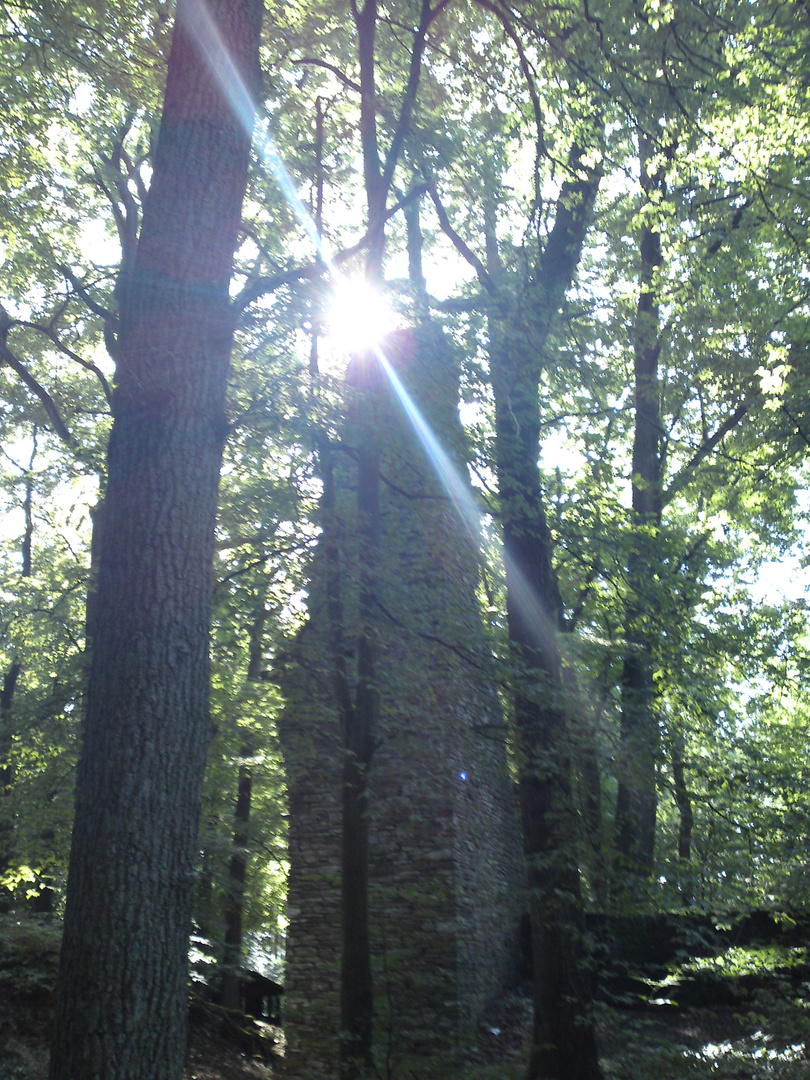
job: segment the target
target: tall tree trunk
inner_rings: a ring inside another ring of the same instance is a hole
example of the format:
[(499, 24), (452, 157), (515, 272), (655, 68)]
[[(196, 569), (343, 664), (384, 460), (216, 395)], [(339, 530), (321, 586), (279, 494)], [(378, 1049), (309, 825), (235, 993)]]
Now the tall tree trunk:
[(324, 440), (320, 451), (324, 487), (322, 520), (334, 693), (338, 711), (344, 750), (342, 777), (341, 886), (342, 934), (340, 1064), (341, 1078), (352, 1080), (371, 1070), (373, 1061), (373, 987), (370, 944), (367, 793), (379, 705), (376, 683), (376, 653), (374, 637), (377, 555), (379, 468), (374, 432), (364, 421), (369, 409), (367, 386), (357, 404), (358, 420), (357, 441), (361, 446), (358, 456), (357, 505), (360, 562), (356, 636), (350, 636), (344, 620), (344, 597), (347, 569), (337, 528), (337, 487), (331, 448)]
[[(229, 1009), (239, 1009), (240, 1001), (243, 914), (248, 852), (250, 811), (252, 792), (252, 774), (249, 766), (244, 760), (239, 767), (236, 804), (234, 818), (233, 852), (230, 859), (225, 912), (224, 965), (222, 1004)], [(249, 756), (249, 748), (245, 747), (242, 752), (244, 757)]]
[[(579, 870), (579, 825), (573, 801), (571, 774), (571, 744), (567, 729), (561, 659), (556, 636), (562, 621), (562, 602), (552, 559), (553, 545), (545, 514), (538, 465), (540, 441), (539, 379), (549, 333), (575, 273), (602, 172), (580, 166), (583, 147), (573, 147), (569, 161), (571, 175), (563, 185), (557, 202), (555, 223), (530, 286), (531, 303), (522, 302), (532, 331), (528, 342), (514, 300), (495, 300), (490, 311), (490, 362), (495, 403), (496, 461), (507, 580), (507, 619), (513, 670), (513, 695), (519, 781), (519, 798), (530, 892), (535, 1002), (533, 1045), (527, 1076), (533, 1080), (596, 1080), (601, 1077), (591, 1005), (591, 991)], [(502, 277), (491, 222), (488, 226), (488, 265), (496, 283)], [(592, 134), (600, 139), (598, 121)]]
[[(660, 738), (653, 679), (655, 636), (651, 616), (658, 606), (651, 592), (660, 576), (658, 566), (658, 540), (662, 509), (660, 390), (658, 371), (660, 351), (658, 288), (655, 275), (662, 262), (661, 237), (654, 223), (643, 224), (640, 245), (640, 285), (634, 340), (635, 423), (632, 462), (632, 515), (631, 544), (627, 568), (628, 594), (625, 611), (625, 656), (623, 661), (619, 783), (616, 808), (616, 839), (620, 884), (634, 894), (640, 882), (649, 879), (653, 871), (657, 799), (656, 769)], [(654, 197), (664, 193), (665, 177), (661, 167), (651, 176), (648, 168), (652, 147), (645, 133), (638, 135), (643, 209), (650, 211)]]
[(679, 813), (678, 850), (678, 875), (679, 887), (684, 905), (691, 904), (693, 897), (693, 883), (691, 861), (693, 818), (692, 804), (686, 782), (685, 769), (685, 737), (682, 731), (677, 731), (673, 736), (672, 762), (675, 797)]
[[(229, 867), (225, 914), (223, 1004), (227, 1008), (236, 1009), (240, 1007), (241, 968), (243, 957), (243, 929), (244, 899), (249, 851), (250, 823), (253, 778), (249, 760), (255, 751), (249, 736), (241, 749), (242, 760), (239, 766), (234, 821), (233, 849)], [(250, 631), (247, 682), (257, 682), (261, 677), (264, 629), (267, 617), (266, 607), (263, 600), (254, 611)]]
[[(52, 1080), (178, 1080), (183, 1068), (187, 1003), (187, 955), (197, 856), (197, 825), (203, 768), (210, 737), (208, 643), (217, 488), (226, 425), (224, 408), (233, 326), (228, 290), (247, 176), (252, 118), (235, 112), (242, 88), (255, 98), (259, 87), (261, 0), (180, 0), (170, 58), (162, 119), (134, 267), (121, 296), (117, 368), (87, 706), (77, 779), (76, 806), (50, 1076)], [(242, 86), (222, 86), (232, 62)]]
[[(376, 650), (375, 635), (379, 514), (379, 462), (375, 436), (372, 427), (361, 422), (357, 501), (360, 536), (359, 629), (357, 644), (357, 681), (354, 708), (344, 715), (343, 830), (342, 855), (343, 910), (342, 1019), (341, 1057), (343, 1077), (354, 1078), (372, 1066), (372, 1025), (373, 1005), (368, 898), (368, 854), (369, 830), (367, 791), (379, 705), (376, 681)], [(365, 415), (369, 409), (369, 401), (360, 404)]]
[(513, 377), (508, 395), (502, 382), (508, 371), (518, 375), (508, 356), (492, 357), (496, 410), (497, 463), (504, 547), (507, 564), (507, 620), (514, 673), (513, 696), (519, 778), (519, 798), (530, 893), (535, 1013), (529, 1077), (586, 1080), (600, 1077), (594, 1027), (590, 1014), (591, 990), (586, 959), (584, 914), (579, 877), (577, 834), (579, 829), (572, 798), (570, 754), (559, 653), (556, 638), (561, 603), (551, 558), (552, 544), (544, 513), (538, 475), (539, 415), (536, 384), (519, 395), (517, 380)]
[[(366, 798), (379, 705), (375, 627), (378, 550), (379, 453), (374, 429), (376, 381), (382, 377), (373, 349), (367, 357), (355, 358), (357, 503), (360, 549), (356, 682), (352, 693), (347, 657), (350, 650), (344, 634), (339, 550), (335, 537), (325, 537), (329, 615), (332, 628), (335, 690), (344, 743), (342, 807), (342, 885), (343, 941), (341, 984), (341, 1077), (352, 1080), (373, 1069), (373, 991), (369, 923), (368, 824)], [(422, 0), (420, 21), (413, 38), (409, 74), (394, 135), (383, 160), (380, 148), (376, 83), (376, 35), (379, 12), (378, 0), (366, 0), (362, 6), (351, 4), (356, 33), (360, 79), (360, 136), (367, 215), (368, 243), (365, 272), (370, 284), (382, 284), (385, 247), (386, 205), (419, 86), (422, 55), (431, 14), (429, 0)], [(328, 447), (324, 446), (324, 506), (326, 523), (334, 509), (334, 480)]]
[[(14, 770), (11, 758), (14, 734), (13, 725), (13, 703), (22, 667), (21, 659), (15, 656), (5, 674), (0, 692), (0, 877), (11, 867), (14, 843), (12, 818), (6, 814), (5, 797), (9, 795), (14, 779)], [(37, 426), (33, 429), (31, 458), (25, 474), (24, 520), (25, 524), (21, 547), (21, 578), (26, 579), (32, 576), (33, 503), (33, 470), (37, 449)], [(13, 891), (3, 888), (0, 892), (0, 910), (8, 910), (13, 900)]]

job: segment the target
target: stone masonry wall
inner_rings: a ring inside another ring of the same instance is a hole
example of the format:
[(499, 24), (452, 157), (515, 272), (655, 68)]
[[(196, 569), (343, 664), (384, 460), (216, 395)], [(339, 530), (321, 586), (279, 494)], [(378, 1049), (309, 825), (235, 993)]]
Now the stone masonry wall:
[[(476, 595), (478, 554), (392, 394), (379, 381), (375, 406), (382, 457), (378, 667), (381, 708), (369, 790), (371, 911), (375, 980), (375, 1044), (381, 1056), (394, 1060), (453, 1050), (479, 1018), (484, 1006), (516, 978), (518, 930), (525, 888), (517, 822), (507, 766), (503, 723), (484, 642)], [(281, 731), (290, 791), (290, 888), (285, 1012), (291, 1069), (299, 1079), (336, 1075), (340, 1006), (340, 808), (341, 740), (332, 700), (328, 633), (317, 554), (313, 562), (309, 622), (298, 642), (285, 685), (288, 703)], [(437, 330), (398, 335), (389, 345), (391, 359), (444, 444), (459, 446), (456, 382), (449, 350)], [(353, 520), (355, 479), (347, 452), (339, 523), (346, 618), (352, 619), (351, 589), (357, 575)], [(351, 418), (343, 438), (351, 448)]]

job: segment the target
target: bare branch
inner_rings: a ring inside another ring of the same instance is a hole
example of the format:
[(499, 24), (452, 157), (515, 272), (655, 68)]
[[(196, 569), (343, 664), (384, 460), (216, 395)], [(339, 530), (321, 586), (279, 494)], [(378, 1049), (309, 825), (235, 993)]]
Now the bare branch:
[(431, 11), (430, 0), (422, 0), (419, 25), (414, 33), (414, 41), (410, 59), (407, 84), (404, 92), (397, 126), (385, 160), (382, 177), (382, 188), (386, 199), (391, 186), (404, 141), (408, 131), (421, 77), (421, 63), (426, 41), (427, 30), (432, 20), (445, 5), (439, 4), (435, 12)]
[(87, 288), (83, 283), (79, 281), (71, 270), (66, 264), (60, 264), (58, 268), (73, 287), (76, 293), (83, 301), (91, 311), (106, 321), (111, 320), (115, 321), (115, 317), (114, 313), (93, 299)]
[(435, 208), (441, 229), (449, 238), (460, 254), (474, 269), (481, 284), (490, 293), (494, 291), (494, 284), (489, 274), (481, 261), (469, 247), (452, 226), (437, 193), (434, 185), (430, 185), (428, 191)]
[(360, 93), (360, 85), (347, 76), (340, 68), (324, 60), (313, 57), (303, 57), (292, 62), (296, 65), (305, 65), (319, 67), (329, 71), (335, 75), (344, 86), (356, 93)]
[(714, 449), (726, 434), (736, 427), (748, 412), (749, 404), (743, 404), (738, 407), (716, 430), (711, 436), (704, 441), (687, 464), (677, 473), (667, 488), (662, 494), (662, 506), (668, 505), (672, 500), (691, 480), (698, 466)]
[(95, 364), (86, 360), (62, 342), (55, 330), (50, 325), (46, 327), (33, 323), (22, 321), (17, 324), (42, 334), (62, 353), (85, 369), (93, 373), (99, 381), (108, 404), (112, 405), (112, 390), (105, 376)]
[(72, 440), (69, 432), (60, 416), (59, 411), (52, 397), (8, 348), (4, 341), (0, 341), (0, 358), (16, 372), (28, 388), (40, 401), (43, 406), (55, 432), (68, 446), (72, 446)]
[[(324, 270), (323, 263), (319, 258), (300, 267), (269, 276), (251, 276), (233, 300), (232, 309), (238, 316), (253, 302), (263, 296), (274, 292), (284, 286), (300, 281), (316, 279)], [(364, 250), (370, 240), (370, 233), (366, 232), (356, 243), (338, 252), (329, 259), (329, 266), (339, 266)], [(391, 207), (386, 210), (385, 222), (397, 214), (403, 207), (429, 190), (428, 183), (420, 183), (397, 200)]]

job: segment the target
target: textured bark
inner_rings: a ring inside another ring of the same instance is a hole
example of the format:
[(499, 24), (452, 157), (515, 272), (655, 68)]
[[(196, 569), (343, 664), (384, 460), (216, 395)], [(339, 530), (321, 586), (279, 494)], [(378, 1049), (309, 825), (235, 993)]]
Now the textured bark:
[[(50, 1080), (173, 1080), (181, 1076), (185, 1047), (187, 953), (195, 875), (199, 799), (205, 756), (211, 733), (208, 696), (208, 650), (216, 496), (225, 426), (224, 406), (232, 333), (228, 288), (247, 175), (252, 117), (238, 116), (195, 34), (209, 24), (195, 0), (180, 0), (170, 59), (162, 120), (134, 267), (122, 290), (108, 478), (93, 619), (94, 635), (77, 791)], [(208, 0), (213, 49), (225, 46), (250, 95), (258, 91), (259, 0)]]
[[(355, 638), (345, 623), (344, 594), (351, 591), (351, 583), (344, 580), (345, 567), (337, 525), (335, 476), (330, 447), (324, 443), (321, 455), (324, 484), (323, 513), (322, 519), (333, 686), (342, 737), (343, 760), (341, 794), (341, 901), (342, 923), (340, 1073), (347, 1080), (361, 1076), (372, 1067), (374, 1002), (369, 923), (369, 828), (367, 796), (380, 698), (376, 686), (376, 649), (375, 636), (378, 540), (379, 459), (372, 427), (366, 423), (371, 406), (369, 385), (362, 386), (357, 404), (357, 512), (360, 559)], [(359, 378), (364, 384), (362, 361)]]
[[(4, 800), (11, 792), (11, 787), (14, 781), (14, 769), (11, 758), (14, 734), (13, 707), (14, 698), (22, 668), (22, 661), (15, 656), (5, 674), (0, 692), (0, 800)], [(25, 523), (21, 547), (21, 576), (24, 580), (32, 576), (33, 500), (33, 470), (37, 447), (37, 427), (33, 431), (33, 448), (28, 468), (25, 475), (24, 519)], [(14, 831), (11, 816), (6, 814), (4, 802), (0, 802), (0, 875), (4, 874), (11, 865), (14, 842)], [(8, 910), (13, 900), (13, 890), (3, 888), (0, 892), (0, 910)]]
[[(493, 304), (490, 317), (490, 361), (495, 402), (496, 460), (506, 568), (508, 630), (513, 667), (513, 695), (519, 781), (519, 798), (530, 893), (535, 1008), (532, 1052), (527, 1077), (561, 1080), (597, 1080), (601, 1077), (591, 1005), (591, 991), (579, 870), (578, 822), (573, 800), (571, 773), (571, 744), (567, 729), (562, 671), (557, 635), (562, 619), (562, 602), (552, 558), (553, 544), (546, 518), (537, 462), (540, 442), (539, 377), (545, 358), (546, 342), (576, 270), (601, 173), (580, 168), (581, 148), (574, 147), (570, 156), (571, 177), (564, 183), (557, 202), (555, 224), (522, 307), (529, 326), (523, 329), (515, 302), (503, 299)], [(488, 251), (489, 271), (496, 283), (501, 275), (490, 225)]]
[(679, 814), (678, 849), (678, 863), (679, 885), (682, 899), (686, 905), (692, 902), (693, 895), (693, 883), (691, 863), (693, 820), (692, 804), (686, 782), (685, 771), (685, 738), (682, 732), (677, 732), (674, 738), (672, 753), (672, 762), (675, 796)]
[[(250, 811), (252, 791), (252, 776), (249, 766), (243, 762), (239, 768), (236, 803), (234, 817), (233, 853), (229, 864), (228, 887), (225, 912), (224, 965), (222, 1003), (226, 1008), (238, 1009), (240, 1004), (240, 967), (242, 955), (242, 928), (249, 834)], [(247, 756), (249, 751), (245, 748), (242, 755)]]
[[(626, 654), (623, 663), (620, 768), (616, 810), (616, 838), (619, 874), (628, 890), (635, 890), (639, 881), (649, 879), (653, 869), (657, 800), (656, 766), (660, 739), (653, 680), (653, 652), (656, 633), (652, 617), (657, 605), (649, 589), (659, 575), (657, 563), (657, 536), (661, 522), (661, 441), (659, 364), (660, 350), (658, 293), (655, 275), (662, 262), (661, 237), (653, 224), (644, 224), (640, 244), (640, 285), (634, 340), (635, 423), (632, 462), (632, 537), (627, 569), (628, 595), (625, 611)], [(664, 192), (664, 177), (661, 169), (651, 176), (647, 168), (651, 149), (644, 133), (639, 136), (642, 194), (647, 209), (654, 195)]]
[[(244, 899), (249, 852), (251, 807), (253, 783), (252, 773), (248, 760), (253, 754), (252, 738), (248, 737), (241, 750), (242, 761), (239, 766), (234, 821), (233, 850), (229, 866), (228, 885), (225, 913), (223, 1003), (226, 1008), (236, 1009), (240, 1008), (241, 968), (243, 956), (243, 929)], [(247, 681), (255, 682), (261, 679), (263, 634), (268, 612), (262, 601), (254, 612), (250, 632)]]

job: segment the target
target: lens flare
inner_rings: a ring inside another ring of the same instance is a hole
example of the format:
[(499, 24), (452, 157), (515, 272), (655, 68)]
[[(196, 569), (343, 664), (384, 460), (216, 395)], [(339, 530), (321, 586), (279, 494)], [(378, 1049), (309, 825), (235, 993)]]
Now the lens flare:
[(396, 328), (398, 318), (382, 293), (363, 277), (339, 277), (331, 291), (331, 298), (326, 317), (327, 340), (331, 348), (345, 354), (365, 352), (378, 346), (385, 336)]
[[(425, 448), (439, 477), (476, 545), (481, 546), (481, 517), (466, 478), (460, 475), (377, 344), (394, 326), (394, 320), (384, 327), (372, 307), (383, 300), (378, 295), (372, 304), (367, 295), (365, 306), (354, 302), (355, 287), (343, 279), (334, 262), (326, 253), (314, 222), (298, 195), (270, 134), (267, 119), (257, 121), (257, 109), (210, 16), (204, 0), (189, 0), (188, 13), (193, 12), (192, 29), (202, 53), (220, 82), (247, 131), (254, 132), (258, 155), (274, 177), (328, 271), (337, 297), (343, 297), (343, 311), (337, 321), (349, 330), (361, 330), (367, 336), (364, 345), (357, 341), (352, 350), (373, 349), (418, 437)], [(532, 586), (504, 552), (503, 559), (518, 602), (531, 622), (538, 644), (542, 646), (556, 636), (555, 629)], [(493, 553), (486, 552), (486, 557), (493, 560)], [(341, 302), (336, 299), (339, 311)]]
[[(482, 548), (481, 514), (467, 482), (455, 467), (382, 351), (378, 348), (375, 354), (413, 428), (424, 448), (440, 480), (451, 499), (461, 520), (478, 547)], [(546, 612), (535, 590), (507, 551), (501, 551), (501, 558), (516, 600), (531, 627), (538, 649), (551, 651), (556, 640), (556, 628)], [(496, 553), (484, 550), (484, 554), (490, 564), (498, 562)]]

